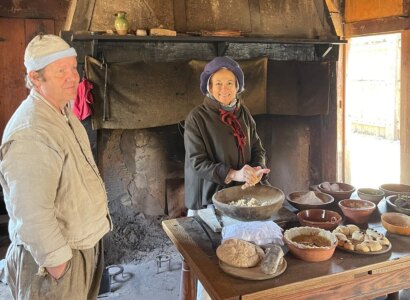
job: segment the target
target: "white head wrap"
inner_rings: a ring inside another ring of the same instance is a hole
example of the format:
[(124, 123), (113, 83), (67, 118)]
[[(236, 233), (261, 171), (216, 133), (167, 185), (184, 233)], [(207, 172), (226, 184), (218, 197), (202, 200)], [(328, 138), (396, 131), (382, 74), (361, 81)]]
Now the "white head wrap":
[(55, 35), (38, 35), (33, 38), (27, 46), (25, 51), (24, 60), (24, 64), (26, 68), (27, 72), (40, 70), (49, 64), (53, 62), (62, 58), (69, 57), (77, 56), (75, 49), (68, 44), (61, 38)]

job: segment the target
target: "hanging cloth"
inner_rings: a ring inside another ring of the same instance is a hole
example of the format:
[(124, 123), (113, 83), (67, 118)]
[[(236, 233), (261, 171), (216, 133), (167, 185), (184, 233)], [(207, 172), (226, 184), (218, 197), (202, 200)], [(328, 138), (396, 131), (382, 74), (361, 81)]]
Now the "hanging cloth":
[(245, 161), (244, 156), (244, 147), (246, 144), (246, 138), (241, 127), (241, 125), (238, 120), (234, 113), (234, 111), (227, 111), (223, 109), (219, 109), (221, 120), (221, 121), (232, 129), (233, 135), (240, 150), (243, 163)]
[(89, 82), (86, 78), (82, 78), (84, 79), (79, 83), (77, 91), (77, 95), (74, 104), (73, 108), (73, 112), (78, 118), (81, 121), (85, 119), (92, 114), (91, 106), (90, 105), (94, 103), (94, 100), (91, 91), (93, 88), (93, 86), (91, 82)]

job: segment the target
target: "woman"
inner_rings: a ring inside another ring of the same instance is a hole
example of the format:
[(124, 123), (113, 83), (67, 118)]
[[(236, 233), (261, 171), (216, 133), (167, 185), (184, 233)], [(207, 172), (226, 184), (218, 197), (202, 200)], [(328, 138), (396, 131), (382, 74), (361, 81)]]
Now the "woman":
[(215, 58), (206, 65), (200, 77), (200, 90), (206, 96), (203, 103), (192, 110), (186, 118), (185, 125), (184, 141), (186, 154), (185, 159), (185, 202), (191, 216), (196, 213), (191, 210), (198, 210), (212, 203), (212, 195), (223, 188), (244, 183), (244, 187), (252, 186), (260, 182), (263, 176), (269, 172), (265, 167), (265, 151), (256, 130), (255, 122), (249, 111), (241, 102), (238, 96), (244, 89), (244, 74), (237, 62), (226, 56)]

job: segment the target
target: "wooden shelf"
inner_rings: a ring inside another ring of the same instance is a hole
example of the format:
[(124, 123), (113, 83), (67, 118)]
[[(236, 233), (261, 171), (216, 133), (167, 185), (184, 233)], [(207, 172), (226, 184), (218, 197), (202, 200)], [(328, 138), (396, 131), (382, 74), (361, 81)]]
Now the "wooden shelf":
[(237, 37), (202, 36), (190, 36), (186, 35), (168, 36), (142, 36), (128, 35), (124, 36), (104, 34), (80, 33), (73, 33), (71, 37), (71, 41), (93, 41), (116, 42), (164, 42), (187, 43), (212, 43), (216, 42), (235, 43), (262, 43), (285, 44), (327, 44), (344, 44), (348, 42), (346, 40), (330, 39), (322, 40), (324, 39), (297, 39), (285, 38), (263, 37), (253, 37), (249, 36)]
[(137, 36), (129, 34), (129, 35), (122, 36), (114, 34), (97, 33), (89, 32), (83, 33), (66, 31), (61, 33), (65, 40), (73, 42), (90, 42), (93, 56), (96, 56), (98, 51), (99, 45), (107, 42), (114, 43), (131, 43), (135, 42), (144, 43), (184, 43), (188, 44), (195, 43), (209, 43), (215, 45), (216, 55), (220, 56), (224, 55), (230, 44), (242, 44), (246, 43), (269, 44), (287, 44), (314, 45), (316, 54), (319, 58), (324, 58), (335, 45), (346, 44), (347, 40), (341, 40), (336, 37), (333, 39), (307, 39), (285, 38), (262, 36), (225, 37), (217, 36), (192, 36), (188, 35), (166, 36)]

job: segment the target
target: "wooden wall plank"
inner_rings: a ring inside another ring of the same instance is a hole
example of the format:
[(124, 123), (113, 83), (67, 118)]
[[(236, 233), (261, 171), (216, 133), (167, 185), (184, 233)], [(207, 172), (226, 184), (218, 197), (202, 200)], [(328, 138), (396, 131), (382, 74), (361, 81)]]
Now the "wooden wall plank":
[(401, 160), (400, 164), (401, 174), (400, 181), (405, 184), (410, 184), (410, 113), (410, 30), (402, 32), (401, 60), (401, 99), (400, 134), (400, 154)]
[(23, 62), (23, 57), (25, 46), (25, 42), (24, 19), (0, 18), (0, 37), (3, 39), (0, 42), (0, 91), (0, 137), (2, 136), (5, 127), (12, 114), (27, 94), (25, 87), (25, 82), (24, 78), (25, 72), (25, 68)]
[(95, 4), (95, 0), (72, 0), (69, 8), (67, 14), (67, 18), (64, 26), (65, 30), (78, 31), (86, 31), (90, 29), (91, 22), (93, 15)]
[(345, 21), (346, 23), (358, 21), (374, 19), (386, 17), (397, 16), (401, 16), (406, 15), (405, 7), (403, 3), (406, 1), (400, 0), (345, 0)]
[(48, 19), (25, 19), (25, 39), (26, 45), (37, 35), (40, 33), (49, 34), (54, 34), (55, 32), (55, 24), (54, 20)]
[(173, 1), (174, 13), (174, 29), (178, 32), (186, 32), (187, 30), (186, 8), (185, 4), (185, 0), (175, 0)]
[(25, 86), (25, 78), (24, 55), (25, 48), (29, 41), (36, 35), (41, 32), (46, 33), (54, 33), (55, 29), (55, 24), (54, 20), (46, 19), (28, 19), (6, 18), (0, 18), (0, 37), (5, 40), (0, 43), (0, 70), (3, 70), (0, 74), (0, 89), (3, 93), (0, 93), (0, 136), (2, 136), (5, 127), (8, 121), (21, 102), (26, 98), (28, 92)]

